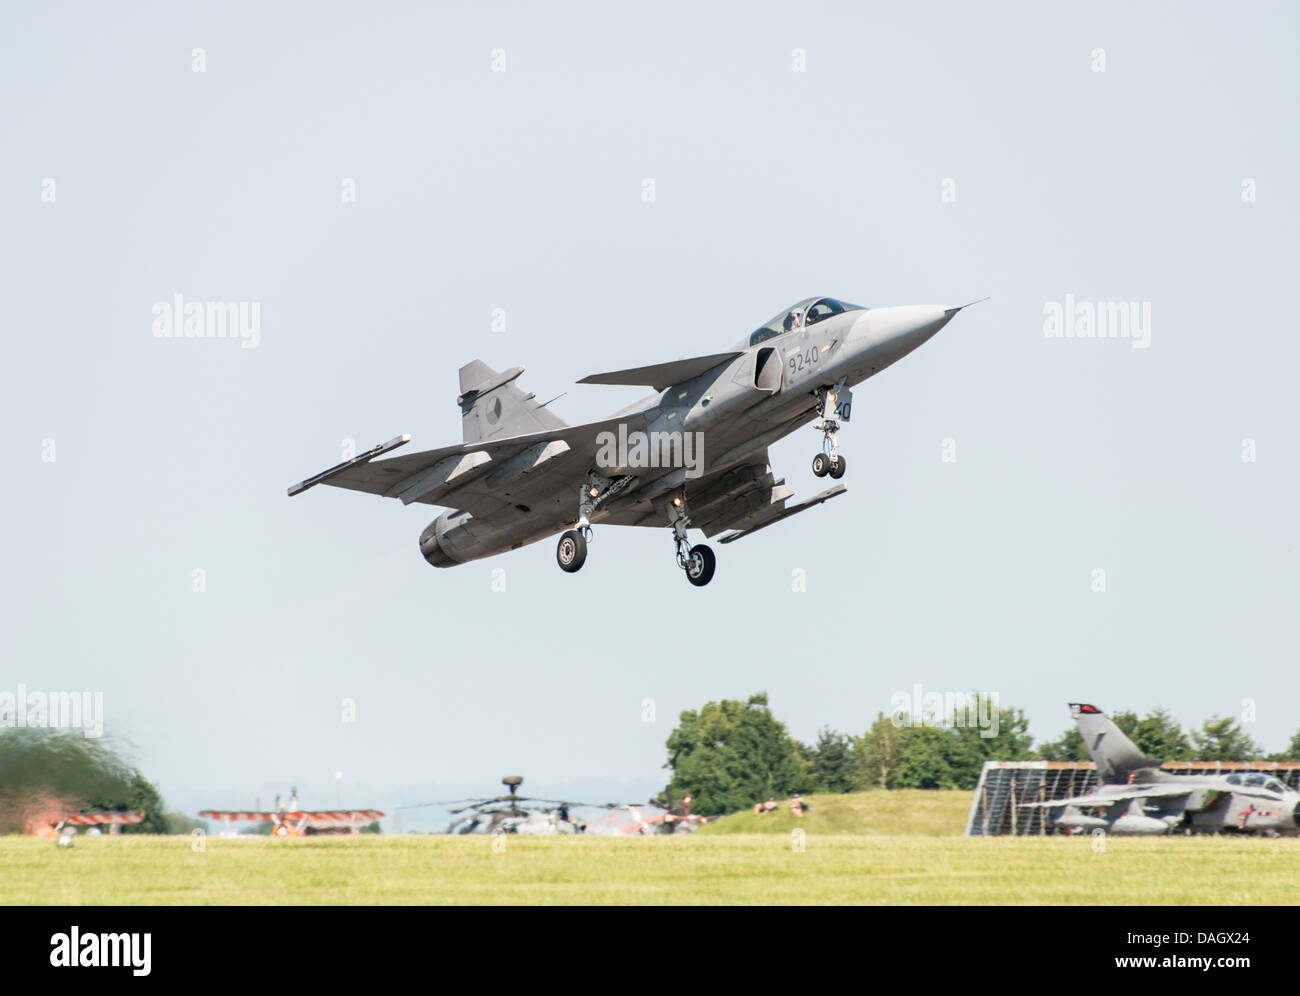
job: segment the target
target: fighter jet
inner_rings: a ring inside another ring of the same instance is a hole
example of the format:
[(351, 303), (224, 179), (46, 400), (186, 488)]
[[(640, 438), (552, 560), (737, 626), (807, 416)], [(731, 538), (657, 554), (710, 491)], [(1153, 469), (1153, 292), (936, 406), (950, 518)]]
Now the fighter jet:
[(477, 359), (459, 369), (459, 397), (464, 443), (381, 460), (375, 459), (411, 441), (406, 433), (288, 488), (291, 497), (321, 484), (448, 508), (419, 535), (420, 551), (431, 566), (450, 567), (522, 547), (560, 532), (556, 562), (569, 574), (583, 567), (594, 524), (671, 528), (677, 564), (693, 586), (708, 585), (717, 567), (713, 549), (688, 539), (692, 527), (726, 544), (843, 494), (847, 487), (838, 484), (805, 500), (791, 503), (795, 491), (773, 473), (767, 451), (772, 443), (811, 423), (823, 441), (811, 464), (814, 476), (841, 479), (847, 463), (838, 450), (838, 433), (852, 415), (852, 387), (892, 365), (930, 339), (967, 305), (868, 308), (818, 296), (784, 310), (727, 351), (583, 377), (578, 383), (645, 386), (655, 393), (605, 420), (570, 426), (517, 385), (523, 366), (499, 372)]
[(1090, 704), (1070, 703), (1071, 714), (1097, 768), (1100, 784), (1085, 796), (1022, 804), (1028, 808), (1064, 809), (1050, 822), (1067, 833), (1100, 829), (1116, 834), (1213, 833), (1217, 832), (1291, 835), (1300, 830), (1300, 792), (1290, 789), (1279, 779), (1260, 772), (1235, 773), (1224, 776), (1175, 775), (1162, 770), (1160, 760), (1145, 758), (1139, 750), (1101, 710)]

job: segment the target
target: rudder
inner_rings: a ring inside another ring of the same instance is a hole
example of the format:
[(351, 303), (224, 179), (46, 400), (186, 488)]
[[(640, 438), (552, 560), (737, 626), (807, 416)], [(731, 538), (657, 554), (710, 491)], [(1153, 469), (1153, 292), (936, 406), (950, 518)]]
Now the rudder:
[(1117, 725), (1096, 706), (1078, 703), (1070, 703), (1071, 714), (1092, 760), (1097, 768), (1100, 782), (1120, 781), (1131, 772), (1142, 768), (1159, 767), (1161, 762), (1155, 759), (1146, 758), (1134, 743), (1119, 729)]

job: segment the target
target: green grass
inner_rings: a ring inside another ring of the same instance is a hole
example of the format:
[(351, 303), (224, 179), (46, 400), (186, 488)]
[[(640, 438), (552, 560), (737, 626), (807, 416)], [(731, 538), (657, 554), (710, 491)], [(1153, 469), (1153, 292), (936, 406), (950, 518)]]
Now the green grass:
[(58, 849), (50, 839), (0, 837), (0, 904), (421, 904), (425, 903), (642, 904), (680, 903), (1055, 904), (1291, 904), (1300, 892), (1300, 840), (1231, 838), (1110, 838), (1103, 853), (1093, 852), (1091, 838), (970, 839), (950, 836), (880, 836), (806, 832), (801, 852), (789, 834), (728, 834), (654, 838), (506, 837), (499, 852), (487, 837), (409, 837), (208, 839), (204, 853), (193, 853), (189, 837), (111, 836), (78, 839), (73, 849)]
[(970, 791), (905, 789), (901, 790), (805, 796), (809, 809), (803, 818), (795, 817), (788, 808), (788, 799), (777, 800), (782, 804), (775, 813), (757, 816), (750, 812), (729, 815), (718, 822), (701, 828), (699, 832), (709, 834), (791, 833), (798, 826), (810, 834), (841, 834), (955, 836), (963, 834), (972, 798)]

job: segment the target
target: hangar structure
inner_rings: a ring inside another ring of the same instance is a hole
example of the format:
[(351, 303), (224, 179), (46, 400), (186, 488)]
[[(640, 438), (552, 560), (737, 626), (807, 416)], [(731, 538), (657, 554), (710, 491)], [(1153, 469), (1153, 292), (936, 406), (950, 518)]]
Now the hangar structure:
[[(1094, 762), (1039, 761), (986, 761), (975, 789), (964, 834), (968, 836), (1045, 835), (1052, 831), (1045, 818), (1050, 810), (1042, 808), (1024, 808), (1022, 804), (1070, 798), (1087, 792), (1099, 784)], [(1291, 788), (1300, 788), (1300, 762), (1253, 761), (1249, 762), (1190, 761), (1186, 762), (1165, 762), (1161, 767), (1166, 772), (1177, 775), (1225, 775), (1237, 772), (1257, 772), (1274, 776)]]

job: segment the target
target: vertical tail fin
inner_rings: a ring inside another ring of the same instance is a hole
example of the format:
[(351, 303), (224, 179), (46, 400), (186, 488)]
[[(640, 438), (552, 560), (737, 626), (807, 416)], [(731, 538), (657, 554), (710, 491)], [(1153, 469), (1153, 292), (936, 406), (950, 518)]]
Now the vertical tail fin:
[(460, 396), (457, 400), (462, 412), (463, 440), (468, 443), (563, 428), (567, 423), (536, 401), (534, 395), (524, 393), (514, 382), (524, 369), (519, 366), (500, 374), (477, 358), (459, 370)]
[(1093, 761), (1097, 768), (1100, 782), (1120, 781), (1131, 772), (1142, 768), (1159, 767), (1161, 760), (1146, 758), (1133, 742), (1120, 730), (1116, 724), (1097, 707), (1089, 704), (1070, 703), (1071, 714)]

